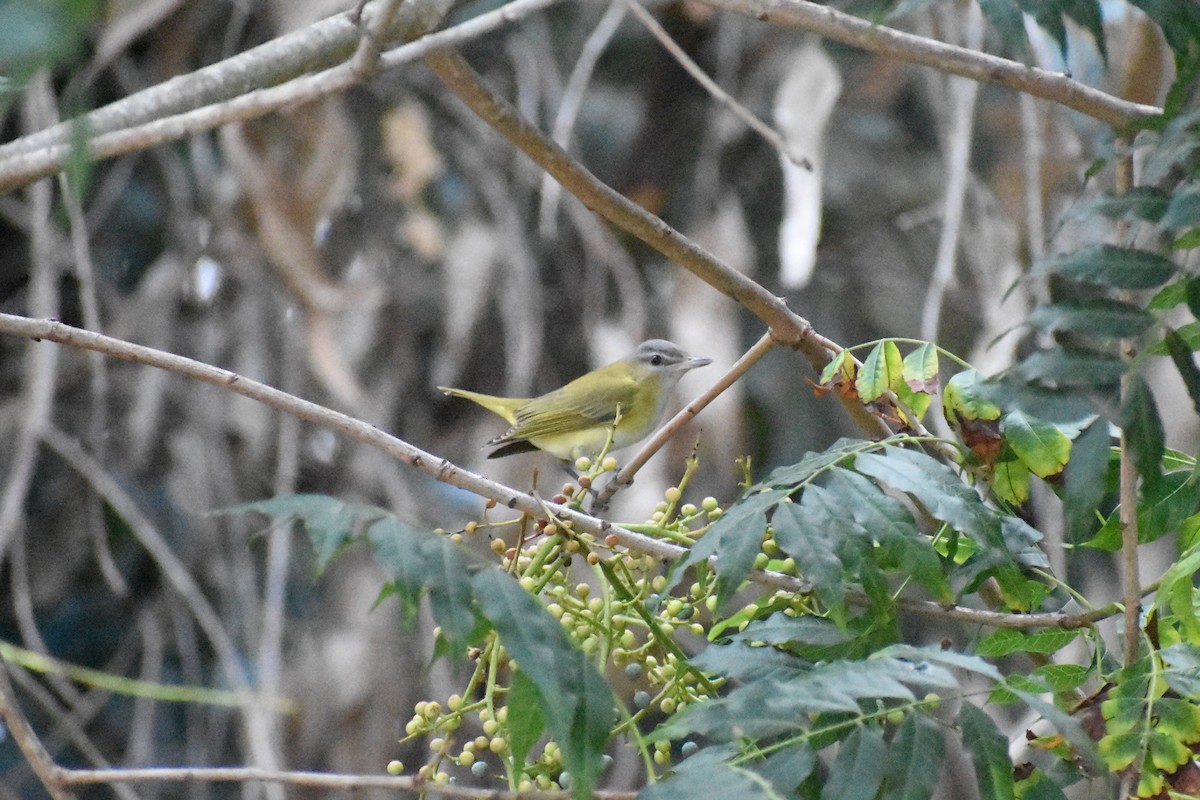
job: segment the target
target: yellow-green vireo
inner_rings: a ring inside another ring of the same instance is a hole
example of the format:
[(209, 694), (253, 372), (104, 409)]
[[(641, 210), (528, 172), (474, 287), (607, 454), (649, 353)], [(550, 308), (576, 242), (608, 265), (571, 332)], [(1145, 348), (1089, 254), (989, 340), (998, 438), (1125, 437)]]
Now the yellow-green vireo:
[(642, 343), (632, 355), (592, 371), (551, 392), (532, 399), (499, 397), (446, 387), (437, 387), (447, 394), (471, 400), (505, 419), (512, 427), (486, 444), (499, 447), (487, 456), (494, 458), (540, 449), (564, 461), (573, 461), (582, 456), (594, 457), (602, 450), (613, 427), (613, 449), (619, 449), (643, 439), (656, 427), (664, 412), (671, 392), (685, 372), (711, 363), (711, 359), (691, 356), (669, 341), (654, 339)]

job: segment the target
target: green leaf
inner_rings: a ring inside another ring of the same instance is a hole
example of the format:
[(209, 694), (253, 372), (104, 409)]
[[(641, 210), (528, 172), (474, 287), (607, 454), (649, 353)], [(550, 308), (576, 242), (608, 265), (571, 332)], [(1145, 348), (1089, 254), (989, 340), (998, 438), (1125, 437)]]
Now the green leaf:
[[(778, 792), (786, 797), (794, 797), (798, 786), (811, 774), (816, 764), (816, 757), (810, 744), (804, 740), (776, 751), (766, 758), (758, 769), (758, 773), (775, 787)], [(701, 797), (706, 795), (702, 792), (682, 800), (692, 800), (696, 797)]]
[(1117, 339), (1137, 336), (1154, 324), (1155, 320), (1151, 314), (1132, 304), (1104, 298), (1096, 298), (1089, 300), (1064, 300), (1056, 304), (1039, 306), (1029, 317), (1029, 323), (1035, 328), (1050, 333), (1065, 331), (1096, 337)]
[(902, 371), (904, 379), (914, 390), (931, 392), (937, 389), (936, 381), (939, 371), (939, 361), (937, 347), (930, 343), (923, 343), (911, 352), (904, 358)]
[(1099, 387), (1117, 385), (1127, 366), (1123, 361), (1114, 356), (1057, 347), (1036, 352), (1024, 359), (1013, 371), (1018, 377), (1027, 382), (1039, 381), (1056, 387)]
[(697, 797), (734, 797), (749, 800), (785, 800), (766, 779), (743, 767), (730, 764), (722, 758), (704, 758), (705, 752), (701, 751), (682, 762), (673, 775), (665, 780), (647, 786), (638, 793), (638, 800), (693, 800)]
[(509, 731), (509, 747), (513, 762), (519, 768), (526, 763), (526, 757), (545, 729), (545, 720), (542, 712), (538, 690), (530, 678), (521, 670), (513, 671), (506, 703), (508, 711), (507, 723)]
[(418, 530), (389, 515), (372, 523), (367, 532), (374, 559), (391, 579), (408, 618), (412, 620), (418, 608), (417, 601), (424, 590), (429, 590), (431, 610), (453, 652), (460, 653), (471, 638), (476, 622), (473, 600), (469, 584), (461, 579), (467, 567), (462, 555), (448, 540)]
[[(1200, 322), (1190, 322), (1174, 330), (1174, 334), (1182, 341), (1187, 350), (1194, 352), (1200, 349)], [(1171, 353), (1166, 342), (1160, 341), (1149, 346), (1145, 352), (1150, 355), (1169, 356)]]
[(1154, 706), (1157, 729), (1183, 742), (1190, 743), (1200, 741), (1200, 707), (1193, 702), (1185, 699), (1164, 697), (1157, 700)]
[(1071, 449), (1071, 441), (1058, 427), (1028, 416), (1020, 411), (1012, 411), (1002, 419), (1001, 430), (1008, 444), (1029, 470), (1039, 477), (1045, 478), (1060, 473), (1068, 462)]
[(986, 541), (998, 542), (999, 538), (999, 522), (995, 515), (985, 507), (976, 492), (965, 484), (950, 468), (924, 453), (891, 447), (886, 447), (881, 454), (871, 453), (860, 454), (855, 462), (856, 470), (917, 498), (933, 517), (950, 525), (958, 530)]
[(1151, 488), (1162, 478), (1161, 464), (1165, 450), (1164, 432), (1155, 401), (1149, 387), (1140, 375), (1132, 375), (1125, 388), (1125, 395), (1121, 413), (1121, 425), (1124, 430), (1126, 443), (1132, 452), (1135, 465), (1146, 489)]
[(774, 645), (800, 644), (823, 647), (842, 644), (852, 641), (852, 637), (828, 620), (820, 617), (807, 616), (791, 617), (781, 612), (777, 612), (766, 619), (753, 622), (731, 638)]
[(1015, 459), (1004, 459), (996, 462), (992, 469), (993, 473), (990, 485), (998, 497), (1007, 502), (1017, 506), (1022, 505), (1029, 499), (1030, 491), (1030, 470), (1022, 461)]
[(906, 718), (895, 735), (887, 757), (888, 767), (884, 794), (885, 798), (899, 800), (925, 800), (932, 796), (934, 788), (938, 785), (945, 754), (945, 745), (942, 731), (938, 724), (923, 713), (911, 713)]
[(1200, 415), (1200, 370), (1197, 366), (1192, 356), (1192, 350), (1176, 331), (1168, 329), (1164, 336), (1164, 341), (1174, 364), (1192, 401), (1193, 409)]
[(856, 388), (863, 404), (873, 402), (888, 391), (897, 389), (903, 381), (903, 361), (899, 349), (894, 341), (886, 340), (872, 349), (859, 372), (856, 382)]
[(1154, 288), (1166, 282), (1177, 270), (1176, 264), (1165, 257), (1148, 251), (1122, 248), (1111, 245), (1093, 245), (1062, 255), (1049, 257), (1040, 264), (1034, 273), (1043, 275), (1053, 274), (1083, 282), (1101, 285), (1111, 288), (1136, 290)]
[(1145, 544), (1177, 531), (1186, 519), (1196, 512), (1200, 503), (1200, 495), (1189, 472), (1176, 471), (1168, 473), (1154, 484), (1143, 489), (1138, 512), (1139, 542)]
[(1104, 480), (1112, 452), (1108, 421), (1099, 417), (1081, 433), (1073, 442), (1070, 459), (1065, 470), (1064, 504), (1067, 520), (1067, 533), (1069, 542), (1078, 542), (1093, 525), (1091, 521), (1106, 492)]
[(971, 756), (981, 800), (1013, 800), (1013, 766), (1008, 754), (1009, 742), (1001, 733), (993, 721), (985, 712), (968, 702), (963, 702), (957, 720), (963, 744)]
[(1138, 186), (1121, 195), (1103, 194), (1075, 206), (1068, 214), (1069, 218), (1077, 220), (1086, 220), (1096, 215), (1112, 219), (1127, 220), (1141, 220), (1155, 222), (1161, 219), (1168, 208), (1172, 198), (1163, 190), (1149, 186)]
[(912, 577), (942, 602), (953, 602), (954, 596), (946, 579), (940, 558), (927, 537), (920, 534), (910, 513), (900, 501), (884, 493), (873, 483), (861, 475), (841, 468), (836, 468), (830, 473), (828, 487), (831, 502), (836, 503), (880, 545), (880, 557), (893, 561), (896, 568)]
[(339, 550), (349, 542), (357, 527), (367, 521), (388, 516), (387, 512), (381, 509), (363, 505), (349, 504), (330, 496), (315, 494), (297, 494), (278, 497), (236, 505), (218, 512), (224, 514), (233, 514), (253, 512), (270, 516), (276, 520), (295, 519), (303, 523), (317, 558), (317, 575), (321, 574)]
[(848, 461), (860, 452), (877, 448), (879, 443), (859, 439), (841, 438), (823, 451), (807, 453), (797, 464), (776, 468), (762, 481), (762, 485), (773, 488), (788, 487), (797, 487), (808, 483), (838, 463)]
[(1104, 736), (1098, 743), (1098, 750), (1109, 770), (1114, 771), (1120, 771), (1130, 766), (1136, 760), (1141, 758), (1143, 751), (1143, 739), (1141, 731), (1130, 732)]
[(1016, 791), (1021, 800), (1067, 800), (1066, 796), (1056, 783), (1041, 770), (1035, 768), (1030, 776), (1018, 782), (1015, 786)]
[(840, 350), (829, 362), (822, 371), (819, 382), (822, 385), (826, 385), (839, 376), (844, 380), (851, 380), (855, 377), (856, 364), (852, 352), (845, 350)]
[(1200, 187), (1194, 186), (1189, 186), (1172, 195), (1159, 224), (1160, 228), (1171, 231), (1200, 226)]
[(602, 755), (614, 719), (615, 701), (611, 691), (589, 657), (570, 643), (560, 623), (536, 600), (527, 593), (509, 576), (494, 569), (485, 569), (469, 577), (474, 596), (482, 612), (496, 630), (504, 647), (535, 686), (547, 727), (562, 750), (564, 767), (572, 774), (572, 795), (579, 800), (589, 799), (602, 766)]
[(871, 800), (882, 782), (887, 761), (887, 748), (880, 729), (870, 726), (859, 726), (842, 742), (828, 778), (821, 792), (821, 800)]
[(845, 587), (842, 576), (843, 568), (842, 562), (835, 550), (829, 534), (835, 532), (838, 540), (853, 535), (845, 529), (844, 521), (834, 518), (819, 500), (818, 492), (809, 487), (799, 504), (791, 503), (779, 505), (773, 520), (775, 541), (780, 548), (795, 559), (798, 572), (811, 583), (817, 596), (836, 620), (845, 613)]
[(1162, 672), (1170, 688), (1185, 698), (1194, 702), (1200, 700), (1200, 648), (1194, 644), (1183, 642), (1161, 649), (1160, 655), (1167, 666)]
[(1147, 308), (1151, 310), (1165, 310), (1173, 308), (1186, 301), (1189, 283), (1200, 279), (1185, 277), (1169, 283), (1162, 287), (1147, 304)]
[(1200, 246), (1200, 229), (1193, 229), (1176, 238), (1170, 242), (1169, 248), (1174, 251), (1195, 249)]
[(1000, 36), (1001, 40), (1019, 56), (1024, 57), (1029, 55), (1029, 44), (1025, 28), (1022, 10), (1015, 0), (979, 0), (980, 7), (984, 15)]
[(1075, 664), (1047, 664), (1034, 669), (1032, 675), (1046, 685), (1049, 690), (1056, 693), (1072, 691), (1083, 685), (1092, 676), (1092, 669), (1089, 665)]
[(964, 370), (951, 377), (943, 392), (943, 406), (947, 419), (952, 420), (956, 418), (966, 420), (995, 420), (1001, 416), (1001, 409), (987, 398), (982, 390), (980, 377), (975, 370)]
[[(1191, 163), (1200, 145), (1200, 140), (1196, 136), (1197, 123), (1200, 122), (1200, 110), (1193, 110), (1172, 119), (1163, 129), (1156, 146), (1150, 149), (1142, 169), (1141, 182), (1148, 185), (1158, 184), (1179, 168), (1191, 171)], [(1175, 3), (1171, 0), (1149, 0), (1161, 7), (1172, 5), (1187, 5)], [(1144, 0), (1132, 0), (1134, 5), (1146, 11), (1145, 5), (1150, 5)], [(1153, 13), (1147, 12), (1150, 16), (1157, 19)]]
[(723, 606), (748, 574), (761, 547), (767, 524), (767, 513), (788, 496), (788, 492), (780, 490), (755, 491), (743, 497), (727, 510), (691, 548), (687, 556), (672, 567), (668, 590), (678, 583), (687, 568), (699, 564), (705, 564), (711, 556), (716, 556), (717, 588), (718, 604)]
[(1200, 628), (1200, 622), (1197, 621), (1194, 604), (1194, 576), (1200, 569), (1200, 548), (1195, 548), (1185, 553), (1163, 573), (1155, 598), (1155, 605), (1161, 614), (1168, 611), (1173, 615), (1186, 633), (1191, 640)]
[(976, 654), (988, 658), (998, 658), (1018, 652), (1049, 654), (1056, 652), (1077, 639), (1082, 633), (1078, 630), (1048, 629), (1027, 633), (1011, 629), (998, 629), (980, 641), (975, 648)]

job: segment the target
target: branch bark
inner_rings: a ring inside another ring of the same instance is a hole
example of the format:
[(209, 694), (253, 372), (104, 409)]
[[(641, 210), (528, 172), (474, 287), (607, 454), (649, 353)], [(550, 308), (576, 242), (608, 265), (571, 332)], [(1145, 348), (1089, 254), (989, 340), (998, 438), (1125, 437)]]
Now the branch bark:
[(807, 0), (699, 0), (715, 8), (732, 11), (767, 22), (802, 29), (851, 46), (982, 82), (999, 85), (1052, 101), (1106, 123), (1119, 132), (1160, 115), (1163, 109), (1121, 99), (1060, 74), (989, 54), (937, 41), (878, 24)]

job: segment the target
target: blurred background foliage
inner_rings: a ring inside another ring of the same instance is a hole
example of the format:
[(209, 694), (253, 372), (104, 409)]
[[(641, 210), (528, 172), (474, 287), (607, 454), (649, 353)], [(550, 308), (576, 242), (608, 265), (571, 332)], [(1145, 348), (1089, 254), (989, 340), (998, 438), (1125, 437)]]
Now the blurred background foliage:
[[(468, 112), (419, 64), (327, 100), (73, 171), (92, 266), (82, 268), (57, 183), (46, 264), (30, 258), (36, 205), (27, 191), (0, 197), (0, 309), (87, 325), (92, 304), (103, 332), (209, 362), (356, 415), (430, 451), (519, 487), (555, 488), (558, 467), (535, 455), (484, 464), (481, 443), (499, 432), (496, 419), (435, 393), (437, 383), (517, 395), (543, 392), (658, 335), (717, 362), (686, 380), (680, 396), (695, 393), (762, 333), (760, 324), (714, 291), (593, 217)], [(1040, 289), (1017, 279), (1036, 257), (1095, 239), (1095, 218), (1074, 219), (1069, 212), (1111, 181), (1111, 170), (1089, 179), (1088, 166), (1111, 155), (1111, 133), (1097, 122), (1000, 88), (980, 87), (972, 132), (955, 128), (952, 86), (946, 76), (685, 1), (652, 6), (665, 30), (728, 92), (766, 121), (794, 64), (822, 63), (837, 99), (824, 136), (818, 124), (805, 143), (824, 183), (822, 240), (810, 282), (789, 288), (778, 278), (785, 189), (779, 155), (707, 94), (639, 23), (626, 14), (604, 42), (605, 4), (563, 3), (465, 47), (467, 59), (545, 130), (553, 130), (565, 103), (579, 104), (569, 147), (598, 176), (778, 293), (825, 336), (846, 346), (882, 337), (918, 337), (938, 241), (952, 137), (969, 135), (971, 155), (957, 274), (942, 303), (937, 341), (992, 374), (1010, 364), (1029, 338), (1020, 328)], [(37, 381), (50, 383), (50, 445), (38, 449), (28, 496), (1, 536), (0, 638), (80, 664), (160, 682), (228, 686), (212, 644), (121, 515), (83, 477), (99, 469), (136, 504), (209, 599), (249, 677), (297, 703), (291, 714), (269, 715), (281, 765), (377, 773), (390, 758), (421, 761), (394, 744), (416, 698), (448, 694), (450, 665), (429, 666), (428, 635), (404, 635), (389, 604), (370, 612), (378, 579), (367, 559), (344, 558), (316, 585), (308, 553), (285, 556), (286, 592), (273, 612), (265, 596), (270, 534), (247, 520), (207, 514), (243, 501), (302, 490), (384, 505), (415, 524), (454, 528), (478, 512), (479, 501), (319, 430), (291, 423), (246, 400), (163, 373), (66, 349), (39, 372), (33, 343), (0, 338), (0, 441), (15, 442)], [(214, 62), (347, 7), (345, 0), (113, 0), (0, 3), (3, 140), (52, 122), (22, 108), (24, 82), (46, 75), (63, 118)], [(682, 470), (682, 457), (700, 440), (696, 491), (731, 499), (741, 475), (733, 459), (748, 453), (755, 477), (855, 431), (839, 406), (812, 393), (808, 369), (790, 352), (773, 352), (644, 472), (613, 517), (639, 519)], [(67, 764), (249, 763), (235, 709), (134, 699), (15, 669), (19, 692), (55, 754)], [(1132, 100), (1161, 105), (1174, 72), (1157, 28), (1123, 2), (1106, 3), (1107, 63), (1088, 33), (1068, 22), (1068, 65), (1050, 36), (1031, 26), (1031, 59)], [(980, 24), (961, 3), (919, 4), (887, 23), (950, 42), (967, 43)], [(1176, 378), (1156, 385), (1171, 447), (1195, 452), (1195, 418), (1176, 424), (1169, 410), (1184, 397)], [(0, 741), (0, 796), (36, 797), (35, 781), (9, 741)], [(588, 56), (597, 62), (580, 95), (571, 75)], [(0, 448), (0, 480), (16, 469), (17, 449)], [(986, 25), (983, 49), (1013, 55)], [(460, 20), (498, 5), (474, 2), (455, 8)], [(196, 784), (190, 795), (228, 795), (233, 789)], [(615, 783), (640, 785), (634, 765)]]

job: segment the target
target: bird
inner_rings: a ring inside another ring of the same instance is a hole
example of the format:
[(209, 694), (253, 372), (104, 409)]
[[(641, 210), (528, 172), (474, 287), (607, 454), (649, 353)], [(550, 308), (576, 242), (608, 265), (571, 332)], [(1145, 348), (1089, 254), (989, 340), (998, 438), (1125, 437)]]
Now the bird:
[(612, 450), (620, 449), (647, 437), (660, 421), (672, 391), (685, 372), (710, 364), (712, 359), (691, 356), (671, 341), (652, 339), (640, 344), (631, 355), (582, 375), (558, 389), (534, 398), (499, 397), (450, 387), (438, 387), (444, 394), (470, 400), (505, 419), (511, 428), (485, 444), (496, 448), (487, 458), (497, 458), (541, 449), (565, 462), (573, 462), (583, 456), (594, 457), (602, 451), (612, 431)]

